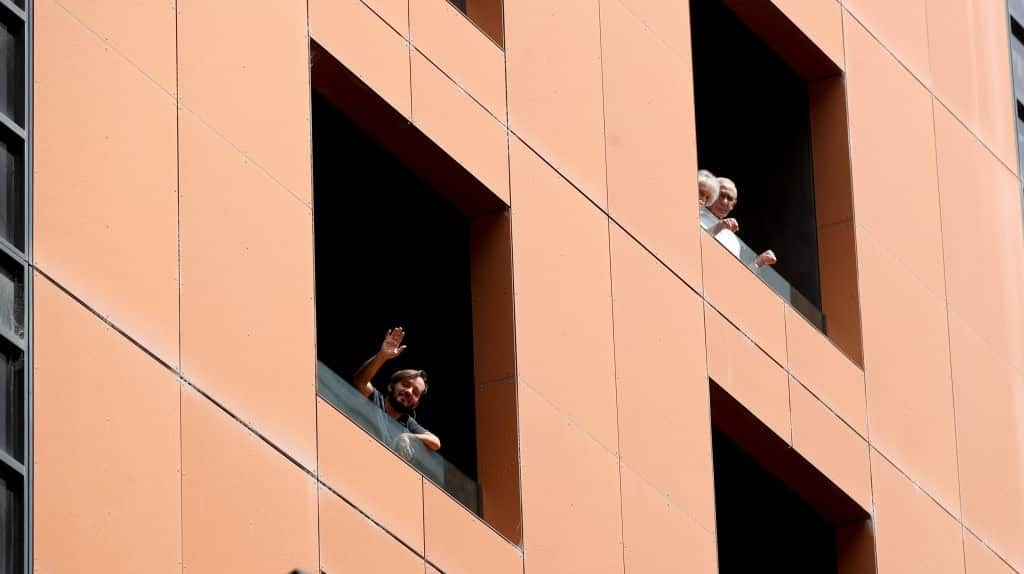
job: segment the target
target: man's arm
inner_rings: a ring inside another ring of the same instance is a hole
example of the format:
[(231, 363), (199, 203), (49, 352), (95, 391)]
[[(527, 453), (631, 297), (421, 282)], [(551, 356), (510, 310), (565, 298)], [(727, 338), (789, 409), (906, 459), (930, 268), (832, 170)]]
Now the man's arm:
[(371, 395), (373, 388), (371, 382), (373, 378), (385, 362), (400, 355), (406, 347), (401, 344), (404, 337), (404, 331), (400, 326), (388, 331), (381, 345), (380, 350), (364, 363), (356, 372), (353, 378), (352, 385), (366, 397)]
[(423, 443), (425, 447), (432, 451), (438, 451), (441, 447), (440, 439), (432, 433), (428, 431), (424, 431), (423, 433), (414, 433), (413, 436), (419, 439)]

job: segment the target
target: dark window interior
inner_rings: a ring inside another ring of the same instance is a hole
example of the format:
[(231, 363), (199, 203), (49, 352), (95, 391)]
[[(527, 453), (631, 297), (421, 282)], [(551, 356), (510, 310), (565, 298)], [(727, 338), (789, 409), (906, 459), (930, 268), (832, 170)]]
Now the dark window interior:
[(736, 182), (740, 199), (732, 214), (740, 223), (740, 237), (757, 252), (772, 248), (780, 260), (774, 268), (819, 309), (821, 304), (815, 210), (809, 105), (806, 82), (770, 49), (719, 0), (690, 0), (698, 155), (698, 166)]
[(710, 397), (719, 570), (722, 574), (757, 572), (837, 572), (839, 564), (860, 564), (849, 572), (874, 571), (873, 545), (869, 539), (866, 548), (857, 548), (848, 544), (839, 545), (837, 541), (852, 531), (870, 532), (870, 515), (815, 467), (714, 381), (710, 381)]
[(23, 22), (6, 9), (0, 9), (0, 111), (19, 124), (23, 123), (25, 93), (24, 88), (25, 64), (23, 34)]
[(713, 447), (719, 570), (721, 574), (759, 572), (801, 572), (818, 573), (835, 572), (837, 562), (835, 528), (781, 481), (776, 478), (723, 433), (713, 431)]
[(24, 530), (19, 526), (23, 524), (23, 477), (6, 466), (0, 463), (0, 525), (4, 525), (0, 530), (0, 572), (21, 572), (23, 567), (24, 541), (23, 536)]
[(405, 327), (407, 351), (384, 367), (373, 382), (382, 393), (392, 372), (405, 367), (427, 370), (429, 388), (415, 418), (442, 439), (441, 454), (471, 478), (477, 478), (474, 399), (472, 320), (470, 287), (469, 220), (328, 101), (315, 94), (313, 102), (314, 197), (317, 337), (318, 359), (349, 381), (360, 365), (378, 349), (388, 327)]

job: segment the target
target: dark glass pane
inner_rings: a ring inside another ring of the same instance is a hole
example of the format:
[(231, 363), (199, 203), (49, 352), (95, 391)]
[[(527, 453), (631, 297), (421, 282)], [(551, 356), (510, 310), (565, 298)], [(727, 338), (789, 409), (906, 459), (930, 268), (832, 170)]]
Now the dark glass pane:
[(23, 142), (12, 134), (0, 127), (0, 236), (20, 249), (24, 249), (24, 194), (23, 175), (24, 171), (23, 156)]
[(12, 14), (5, 8), (0, 8), (0, 111), (20, 125), (23, 125), (25, 64), (24, 48), (22, 40), (23, 22)]
[(1024, 93), (1024, 45), (1015, 35), (1010, 38), (1012, 70), (1014, 89), (1018, 99), (1023, 99)]
[(0, 571), (13, 573), (22, 571), (24, 546), (23, 481), (21, 475), (0, 463)]
[(0, 350), (0, 394), (0, 449), (20, 462), (24, 462), (24, 363), (23, 356), (20, 351), (12, 346), (9, 350)]
[(0, 255), (0, 329), (19, 338), (24, 336), (24, 296), (23, 271), (20, 264), (11, 260), (8, 255)]

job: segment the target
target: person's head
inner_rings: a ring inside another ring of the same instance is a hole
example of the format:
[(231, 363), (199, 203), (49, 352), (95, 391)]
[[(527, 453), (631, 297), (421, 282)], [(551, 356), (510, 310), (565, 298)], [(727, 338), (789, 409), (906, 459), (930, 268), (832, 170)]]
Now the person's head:
[(392, 408), (404, 414), (409, 415), (413, 414), (421, 399), (427, 392), (427, 375), (425, 371), (413, 369), (404, 369), (395, 372), (392, 376), (387, 388), (387, 396)]
[(710, 207), (717, 199), (719, 194), (720, 184), (717, 178), (709, 170), (698, 170), (698, 192), (699, 204), (705, 207)]
[(732, 180), (725, 178), (717, 178), (720, 185), (718, 197), (709, 208), (715, 216), (721, 219), (726, 218), (736, 205), (738, 200), (738, 192), (735, 184)]

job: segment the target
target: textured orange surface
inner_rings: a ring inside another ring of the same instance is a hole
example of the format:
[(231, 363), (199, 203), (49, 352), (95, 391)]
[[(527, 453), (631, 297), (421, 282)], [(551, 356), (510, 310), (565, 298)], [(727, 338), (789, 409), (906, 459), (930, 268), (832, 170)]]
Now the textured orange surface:
[[(697, 156), (687, 1), (507, 0), (502, 51), (444, 0), (146, 1), (115, 9), (82, 0), (37, 0), (35, 7), (34, 257), (35, 275), (35, 567), (40, 571), (251, 571), (323, 570), (417, 572), (716, 572), (708, 376), (872, 515), (878, 572), (1024, 572), (1024, 261), (1005, 9), (1001, 3), (963, 0), (772, 0), (780, 12), (845, 75), (814, 87), (818, 125), (849, 125), (827, 152), (849, 162), (817, 172), (819, 185), (853, 192), (823, 196), (818, 208), (820, 253), (832, 261), (822, 282), (837, 327), (831, 342), (697, 227), (692, 192)], [(319, 44), (508, 205), (508, 227), (481, 239), (473, 283), (501, 293), (501, 303), (475, 301), (478, 335), (505, 347), (479, 353), (477, 407), (515, 403), (477, 426), (480, 437), (518, 429), (479, 459), (509, 475), (499, 485), (521, 493), (493, 518), (503, 532), (521, 532), (521, 546), (510, 543), (316, 397), (309, 40)], [(843, 572), (861, 572), (865, 531), (844, 531)]]

